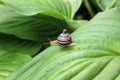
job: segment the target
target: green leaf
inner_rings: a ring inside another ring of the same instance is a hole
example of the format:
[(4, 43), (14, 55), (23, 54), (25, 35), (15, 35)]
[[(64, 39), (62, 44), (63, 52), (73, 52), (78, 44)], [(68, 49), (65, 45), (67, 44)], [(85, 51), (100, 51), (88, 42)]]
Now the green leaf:
[(38, 42), (27, 40), (21, 39), (14, 36), (2, 34), (0, 34), (0, 51), (4, 51), (2, 50), (9, 52), (10, 53), (14, 53), (27, 54), (32, 56), (36, 54), (41, 48), (41, 44)]
[(47, 38), (49, 38), (53, 40), (56, 39), (56, 38), (63, 29), (63, 28), (67, 28), (69, 31), (70, 32), (75, 30), (78, 24), (79, 26), (79, 27), (83, 25), (88, 22), (85, 20), (72, 20), (66, 19), (65, 21), (54, 18), (46, 15), (40, 14), (29, 16), (25, 16), (17, 13), (7, 7), (2, 5), (1, 7), (0, 5), (0, 15), (2, 15), (0, 19), (0, 32), (3, 33), (8, 34), (12, 34), (23, 39), (33, 40), (38, 41), (42, 43), (48, 42)]
[(36, 54), (40, 49), (41, 48), (41, 44), (37, 42), (28, 40), (24, 40), (11, 35), (0, 34), (0, 80), (5, 80), (7, 76), (8, 77), (11, 74), (16, 72), (25, 64), (30, 60), (31, 60), (31, 57), (29, 56), (32, 56)]
[(120, 0), (97, 0), (97, 3), (99, 7), (103, 10), (112, 8), (116, 7), (120, 7)]
[(64, 19), (64, 17), (70, 18), (70, 19), (74, 17), (74, 15), (81, 4), (82, 0), (28, 0), (30, 1), (23, 0), (17, 1), (19, 0), (1, 0), (2, 2), (16, 11), (22, 13), (20, 14), (29, 15), (34, 15), (40, 13), (46, 14), (60, 19)]
[(114, 8), (103, 12), (102, 12), (98, 14), (87, 24), (81, 27), (71, 34), (73, 41), (77, 44), (74, 46), (67, 46), (69, 47), (61, 46), (54, 46), (50, 47), (42, 52), (32, 59), (32, 61), (31, 61), (20, 70), (16, 73), (10, 76), (7, 80), (54, 80), (101, 80), (120, 80), (120, 54), (120, 45), (117, 43), (120, 43), (120, 9), (118, 8)]
[(30, 16), (26, 16), (19, 14), (16, 13), (12, 10), (5, 6), (0, 6), (0, 16), (1, 14), (0, 23), (0, 32), (8, 34), (12, 34), (23, 39), (26, 39), (33, 40), (41, 42), (41, 43), (49, 41), (47, 39), (48, 37), (52, 39), (56, 38), (60, 32), (61, 32), (63, 28), (66, 28), (70, 30), (70, 29), (65, 21), (54, 18), (46, 15), (40, 14)]
[(4, 5), (3, 4), (0, 0), (0, 5)]
[(0, 80), (4, 80), (12, 73), (14, 73), (18, 71), (18, 69), (19, 69), (24, 65), (30, 60), (31, 60), (31, 57), (25, 54), (12, 53), (2, 50), (4, 51), (0, 50)]
[(71, 29), (74, 31), (75, 30), (84, 25), (88, 23), (88, 21), (86, 20), (68, 20), (66, 21), (70, 28)]

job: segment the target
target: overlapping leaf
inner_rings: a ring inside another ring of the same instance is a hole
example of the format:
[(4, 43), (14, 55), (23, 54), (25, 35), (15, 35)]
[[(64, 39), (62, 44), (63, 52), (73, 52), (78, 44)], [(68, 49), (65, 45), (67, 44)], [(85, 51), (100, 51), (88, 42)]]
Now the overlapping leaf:
[(8, 76), (8, 80), (80, 80), (120, 80), (120, 44), (120, 22), (120, 10), (119, 8), (116, 8), (100, 13), (93, 18), (89, 23), (84, 26), (83, 26), (78, 29), (72, 34), (73, 42), (78, 43), (74, 46), (69, 47), (59, 46), (54, 46), (47, 49), (37, 56), (34, 59), (15, 74), (14, 74), (9, 77)]
[(41, 48), (41, 44), (40, 43), (28, 40), (24, 40), (11, 35), (0, 34), (0, 80), (5, 80), (7, 76), (8, 77), (11, 74), (17, 72), (18, 70), (19, 69), (25, 64), (32, 59), (31, 58), (30, 56), (32, 56), (36, 54)]
[(86, 20), (68, 20), (66, 21), (68, 25), (70, 28), (70, 29), (74, 30), (73, 31), (77, 29), (83, 25), (87, 24), (89, 22)]
[(23, 54), (27, 54), (32, 56), (36, 54), (41, 48), (41, 43), (33, 41), (21, 39), (11, 35), (0, 34), (0, 51), (6, 51), (14, 54), (15, 53)]
[(82, 1), (83, 0), (28, 0), (30, 1), (22, 0), (17, 1), (19, 0), (1, 0), (2, 2), (6, 4), (6, 5), (10, 7), (16, 11), (26, 15), (32, 15), (40, 13), (46, 14), (60, 19), (64, 19), (64, 17), (71, 18), (69, 19), (73, 18), (75, 13), (79, 7)]
[[(47, 42), (48, 42), (47, 38), (49, 37), (49, 38), (53, 39), (57, 37), (60, 32), (61, 32), (63, 28), (67, 28), (70, 32), (73, 31), (73, 26), (69, 25), (73, 23), (73, 21), (65, 20), (67, 21), (60, 20), (46, 15), (40, 14), (29, 16), (25, 16), (17, 13), (5, 6), (1, 5), (0, 8), (0, 16), (1, 14), (0, 23), (0, 32), (8, 34), (12, 34), (19, 37), (23, 39), (26, 39), (38, 41), (42, 43)], [(85, 21), (80, 21), (79, 20), (80, 24), (85, 24), (83, 23), (87, 21)], [(78, 24), (77, 22), (76, 24)]]
[(5, 6), (0, 6), (0, 16), (1, 14), (0, 23), (0, 32), (8, 34), (13, 34), (21, 38), (25, 39), (36, 40), (42, 42), (44, 41), (45, 43), (45, 40), (48, 41), (47, 38), (48, 37), (53, 38), (54, 36), (55, 38), (57, 34), (58, 35), (59, 32), (62, 31), (63, 28), (67, 28), (70, 29), (66, 23), (66, 22), (52, 17), (41, 14), (30, 16), (26, 16), (15, 13), (14, 11)]
[(14, 73), (18, 71), (18, 69), (19, 69), (29, 61), (31, 60), (31, 57), (25, 54), (12, 53), (12, 52), (5, 51), (3, 50), (4, 51), (0, 50), (0, 80), (5, 80), (7, 76), (8, 77), (11, 73), (15, 72)]
[[(4, 33), (5, 34), (0, 34), (0, 51), (1, 55), (0, 64), (0, 79), (3, 80), (13, 72), (14, 73), (27, 62), (29, 61), (26, 61), (31, 59), (26, 57), (29, 55), (32, 56), (36, 54), (40, 49), (40, 48), (43, 43), (44, 42), (48, 41), (47, 39), (48, 37), (53, 38), (60, 32), (58, 31), (62, 31), (63, 28), (68, 28), (70, 29), (65, 21), (62, 21), (66, 18), (64, 17), (72, 18), (78, 8), (79, 8), (80, 4), (78, 2), (76, 6), (70, 3), (74, 3), (74, 1), (69, 1), (72, 2), (67, 4), (69, 5), (66, 6), (63, 1), (62, 5), (58, 5), (60, 7), (59, 10), (58, 11), (54, 9), (55, 10), (51, 9), (45, 5), (48, 5), (43, 3), (42, 5), (38, 4), (37, 10), (33, 10), (33, 8), (36, 9), (35, 7), (36, 7), (38, 2), (34, 4), (34, 2), (36, 0), (28, 2), (27, 0), (26, 4), (23, 0), (23, 5), (22, 7), (20, 2), (14, 0), (14, 2), (11, 0), (12, 2), (12, 4), (7, 3), (3, 1), (3, 3), (4, 3), (8, 6), (2, 5), (0, 5), (0, 16), (1, 14), (0, 23), (0, 33)], [(15, 35), (15, 36), (6, 35), (6, 34), (10, 34)], [(35, 6), (31, 6), (31, 2), (33, 2), (32, 5), (34, 5)], [(12, 8), (13, 9), (12, 11), (9, 7), (13, 7)], [(63, 7), (67, 7), (66, 11)], [(32, 41), (30, 40), (35, 40), (39, 42)], [(18, 3), (17, 6), (16, 4), (15, 6), (16, 2)], [(37, 14), (41, 12), (42, 14)], [(29, 40), (24, 40), (26, 39), (31, 39)], [(64, 5), (61, 8), (60, 6)], [(20, 38), (17, 38), (18, 36)], [(62, 13), (61, 11), (62, 8)], [(21, 12), (19, 13), (16, 12)], [(48, 14), (46, 15), (43, 14)], [(47, 15), (49, 14), (50, 16)], [(30, 4), (28, 3), (30, 2)], [(70, 6), (72, 5), (72, 7)], [(60, 9), (60, 13), (59, 11)], [(64, 12), (65, 10), (65, 14)], [(70, 14), (69, 12), (70, 10)], [(17, 37), (15, 37), (16, 35)], [(75, 2), (76, 4), (76, 1)], [(20, 6), (19, 4), (20, 3)], [(13, 3), (13, 6), (12, 5)], [(29, 6), (26, 6), (27, 5)], [(42, 9), (43, 8), (45, 9)], [(24, 14), (21, 14), (22, 13)], [(51, 16), (53, 17), (50, 17)], [(20, 39), (21, 38), (23, 39)]]
[(96, 0), (98, 5), (99, 5), (99, 7), (103, 10), (116, 7), (120, 7), (120, 1), (118, 0)]

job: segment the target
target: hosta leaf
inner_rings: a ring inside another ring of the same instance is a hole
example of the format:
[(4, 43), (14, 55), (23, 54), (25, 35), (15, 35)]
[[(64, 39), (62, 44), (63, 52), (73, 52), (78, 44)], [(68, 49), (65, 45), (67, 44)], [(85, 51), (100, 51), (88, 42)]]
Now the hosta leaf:
[(102, 12), (98, 14), (87, 24), (83, 26), (78, 29), (72, 34), (71, 35), (73, 39), (73, 43), (74, 42), (77, 44), (74, 46), (68, 47), (60, 46), (56, 46), (50, 47), (35, 57), (34, 57), (32, 61), (26, 65), (20, 70), (16, 73), (7, 78), (9, 79), (7, 80), (120, 80), (120, 44), (119, 46), (120, 40), (120, 9), (118, 8), (115, 8)]
[(21, 13), (25, 15), (32, 15), (40, 13), (46, 14), (57, 18), (62, 19), (65, 17), (69, 18), (73, 18), (73, 17), (75, 13), (79, 7), (82, 1), (83, 0), (28, 0), (30, 1), (23, 0), (17, 1), (19, 0), (1, 0), (2, 2), (16, 11)]
[(16, 37), (14, 36), (8, 35), (0, 34), (0, 51), (4, 50), (5, 51), (10, 52), (14, 54), (15, 53), (20, 53), (21, 54), (22, 53), (27, 54), (32, 56), (36, 54), (41, 48), (41, 44), (38, 42), (28, 40), (24, 40)]
[(4, 51), (0, 50), (0, 80), (5, 80), (7, 76), (8, 77), (11, 73), (14, 73), (18, 71), (18, 69), (19, 69), (24, 65), (30, 60), (31, 60), (31, 57), (25, 54), (21, 54), (8, 52), (3, 50)]
[(0, 6), (0, 15), (2, 15), (0, 19), (0, 32), (8, 34), (13, 34), (21, 38), (26, 39), (35, 40), (41, 42), (45, 41), (44, 42), (48, 41), (47, 39), (48, 37), (52, 38), (56, 38), (57, 35), (61, 32), (63, 28), (67, 28), (70, 29), (65, 21), (61, 20), (48, 16), (41, 14), (30, 16), (26, 16), (18, 14), (8, 8), (9, 7), (4, 6)]
[(3, 4), (0, 0), (0, 5)]
[(88, 21), (86, 20), (67, 20), (67, 23), (69, 26), (73, 31), (84, 25), (88, 23)]
[(96, 0), (99, 7), (103, 10), (110, 8), (119, 7), (120, 7), (120, 0)]
[[(76, 29), (75, 27), (80, 24), (80, 26), (79, 27), (87, 22), (88, 21), (83, 20), (77, 21), (71, 20), (67, 20), (65, 21), (54, 18), (46, 15), (40, 14), (29, 16), (27, 16), (21, 15), (15, 12), (7, 7), (2, 5), (1, 7), (0, 5), (0, 15), (3, 15), (0, 18), (0, 32), (8, 34), (12, 34), (23, 39), (26, 39), (38, 41), (41, 43), (45, 43), (48, 42), (47, 38), (50, 38), (52, 40), (56, 39), (56, 38), (62, 30), (63, 28), (67, 28), (69, 31), (70, 32)], [(74, 24), (77, 24), (73, 26), (70, 26)]]

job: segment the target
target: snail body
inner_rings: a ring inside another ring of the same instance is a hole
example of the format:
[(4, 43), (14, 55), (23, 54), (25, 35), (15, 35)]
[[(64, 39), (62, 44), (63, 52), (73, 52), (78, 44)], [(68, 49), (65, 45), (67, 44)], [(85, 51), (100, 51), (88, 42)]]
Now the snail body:
[(67, 30), (68, 29), (64, 29), (62, 33), (57, 37), (57, 40), (51, 41), (50, 44), (53, 45), (63, 45), (67, 46), (75, 44), (76, 43), (72, 43), (72, 40)]

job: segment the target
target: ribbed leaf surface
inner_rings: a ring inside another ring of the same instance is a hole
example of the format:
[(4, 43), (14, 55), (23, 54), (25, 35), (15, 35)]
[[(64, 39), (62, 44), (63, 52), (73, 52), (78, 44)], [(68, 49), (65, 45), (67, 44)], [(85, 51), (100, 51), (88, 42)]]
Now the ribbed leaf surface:
[(25, 54), (12, 53), (2, 50), (4, 51), (0, 50), (0, 80), (5, 80), (7, 76), (8, 77), (11, 73), (14, 73), (18, 71), (18, 69), (19, 69), (26, 63), (30, 60), (31, 60), (31, 57)]
[[(80, 24), (81, 25), (85, 24), (87, 21), (83, 20), (85, 21), (80, 20), (79, 22), (77, 21), (67, 20), (65, 21), (54, 18), (46, 15), (40, 14), (30, 16), (26, 16), (19, 14), (14, 11), (3, 5), (1, 5), (0, 8), (0, 16), (1, 14), (0, 21), (0, 32), (7, 34), (12, 34), (23, 39), (26, 39), (38, 41), (42, 43), (48, 42), (47, 38), (49, 38), (53, 40), (54, 40), (63, 29), (63, 28), (67, 28), (69, 31), (70, 32), (74, 30), (75, 28), (76, 30), (75, 26)], [(78, 27), (80, 27), (79, 25)]]
[(8, 34), (12, 34), (24, 39), (36, 40), (37, 41), (41, 42), (45, 41), (44, 42), (48, 41), (47, 38), (48, 37), (53, 38), (57, 36), (58, 34), (59, 33), (60, 33), (63, 28), (67, 28), (70, 29), (65, 21), (61, 20), (45, 15), (41, 14), (30, 16), (25, 16), (17, 13), (5, 6), (0, 6), (0, 16), (1, 14), (0, 23), (0, 32)]
[(78, 43), (74, 46), (68, 47), (60, 46), (56, 46), (50, 47), (44, 51), (34, 58), (33, 59), (31, 62), (26, 65), (20, 70), (16, 73), (10, 76), (7, 80), (120, 80), (120, 33), (120, 10), (119, 8), (115, 8), (104, 12), (102, 12), (96, 15), (89, 23), (84, 26), (83, 26), (78, 29), (72, 34), (71, 35), (73, 39), (73, 42)]
[(79, 7), (82, 1), (83, 0), (28, 0), (30, 1), (22, 0), (17, 1), (19, 0), (1, 0), (2, 2), (9, 6), (13, 9), (16, 10), (16, 11), (26, 15), (33, 15), (39, 13), (41, 13), (49, 15), (60, 19), (64, 19), (64, 17), (70, 18), (74, 18), (73, 17), (75, 13)]
[(15, 73), (25, 64), (31, 60), (31, 57), (29, 56), (32, 56), (36, 54), (41, 48), (41, 44), (37, 42), (26, 40), (21, 39), (11, 35), (0, 34), (0, 80), (5, 80), (10, 74)]

